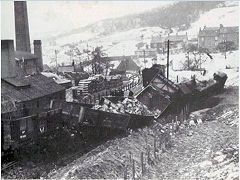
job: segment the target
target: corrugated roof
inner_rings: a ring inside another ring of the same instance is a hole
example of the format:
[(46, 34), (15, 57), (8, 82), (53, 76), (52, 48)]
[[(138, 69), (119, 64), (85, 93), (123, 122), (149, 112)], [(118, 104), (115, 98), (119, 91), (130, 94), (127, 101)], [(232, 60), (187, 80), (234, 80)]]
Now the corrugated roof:
[(62, 86), (57, 84), (53, 79), (49, 78), (46, 77), (41, 74), (37, 74), (32, 76), (22, 77), (22, 80), (29, 83), (30, 85), (29, 87), (21, 88), (15, 86), (10, 83), (4, 79), (1, 80), (2, 85), (1, 86), (2, 89), (1, 94), (3, 96), (8, 96), (13, 100), (16, 102), (28, 101), (34, 99), (40, 98), (57, 92), (63, 91), (66, 89)]
[(30, 86), (29, 82), (19, 77), (8, 77), (4, 78), (5, 81), (10, 84), (16, 87), (20, 87), (18, 88), (22, 87), (25, 87)]

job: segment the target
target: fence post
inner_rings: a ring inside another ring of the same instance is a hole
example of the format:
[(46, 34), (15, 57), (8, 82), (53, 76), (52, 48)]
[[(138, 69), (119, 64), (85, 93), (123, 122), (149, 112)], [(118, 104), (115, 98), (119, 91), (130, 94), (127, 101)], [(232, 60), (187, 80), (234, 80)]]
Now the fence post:
[(133, 177), (134, 180), (135, 180), (135, 162), (133, 158), (132, 162), (133, 161), (132, 171)]
[(141, 164), (142, 176), (144, 175), (144, 160), (143, 157), (144, 159), (143, 154), (145, 153), (141, 152)]
[(180, 130), (179, 129), (180, 122), (178, 122), (178, 116), (175, 117), (176, 121), (176, 131)]
[(124, 171), (124, 180), (127, 180), (127, 166), (125, 164)]
[(147, 152), (148, 165), (149, 163), (150, 165), (150, 151), (148, 147)]
[(156, 146), (156, 138), (154, 138), (154, 156), (156, 159), (156, 149), (157, 151)]
[(130, 151), (129, 160), (131, 164), (132, 159), (132, 155)]

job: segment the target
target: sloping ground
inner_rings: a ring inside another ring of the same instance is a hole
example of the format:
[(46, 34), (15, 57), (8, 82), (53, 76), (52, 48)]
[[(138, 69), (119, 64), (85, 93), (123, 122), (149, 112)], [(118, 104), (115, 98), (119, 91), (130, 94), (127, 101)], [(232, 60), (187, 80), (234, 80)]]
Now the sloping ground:
[(158, 151), (157, 158), (153, 158), (153, 146), (154, 138), (157, 139), (157, 150), (160, 150), (158, 144), (162, 136), (159, 123), (157, 123), (151, 127), (145, 128), (136, 132), (132, 132), (128, 137), (112, 140), (98, 147), (65, 167), (53, 171), (48, 174), (48, 178), (57, 179), (62, 178), (66, 179), (75, 178), (123, 178), (125, 166), (127, 166), (128, 179), (132, 177), (131, 164), (130, 159), (134, 159), (136, 168), (136, 176), (140, 176), (141, 172), (140, 167), (140, 155), (143, 151), (145, 160), (147, 149), (150, 149), (150, 161), (148, 165), (144, 162), (146, 169), (144, 176), (146, 178), (170, 178), (177, 179), (181, 178), (186, 179), (198, 178), (223, 179), (231, 179), (238, 178), (238, 116), (238, 88), (232, 88), (226, 90), (223, 94), (218, 97), (223, 99), (220, 104), (213, 108), (195, 112), (191, 115), (191, 119), (196, 122), (201, 122), (197, 125), (193, 124), (188, 128), (182, 125), (177, 133), (171, 137), (172, 147), (165, 152)]

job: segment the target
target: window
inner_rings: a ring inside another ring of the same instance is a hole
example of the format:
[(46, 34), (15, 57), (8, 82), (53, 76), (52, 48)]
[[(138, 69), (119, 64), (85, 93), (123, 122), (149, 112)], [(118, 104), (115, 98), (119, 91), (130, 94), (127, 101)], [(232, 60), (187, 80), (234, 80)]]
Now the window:
[(37, 108), (39, 108), (39, 101), (37, 101)]
[(217, 35), (215, 38), (215, 41), (219, 40), (218, 39)]
[(204, 37), (202, 37), (202, 41), (204, 41)]
[(20, 122), (20, 139), (26, 138), (27, 123), (26, 119), (21, 119)]

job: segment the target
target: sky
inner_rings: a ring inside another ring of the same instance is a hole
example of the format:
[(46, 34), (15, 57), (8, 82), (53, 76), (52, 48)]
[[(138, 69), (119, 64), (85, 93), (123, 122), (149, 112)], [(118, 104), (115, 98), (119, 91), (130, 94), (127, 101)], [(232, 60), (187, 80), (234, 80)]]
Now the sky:
[[(161, 1), (131, 1), (133, 2), (125, 1), (60, 1), (27, 1), (28, 12), (29, 26), (31, 39), (35, 39), (41, 37), (45, 34), (47, 35), (65, 32), (70, 30), (90, 24), (103, 19), (110, 18), (118, 17), (131, 14), (142, 12), (153, 8), (162, 6), (173, 2)], [(14, 16), (13, 1), (1, 1), (1, 39), (15, 39), (14, 31), (15, 33), (14, 20)]]

